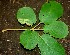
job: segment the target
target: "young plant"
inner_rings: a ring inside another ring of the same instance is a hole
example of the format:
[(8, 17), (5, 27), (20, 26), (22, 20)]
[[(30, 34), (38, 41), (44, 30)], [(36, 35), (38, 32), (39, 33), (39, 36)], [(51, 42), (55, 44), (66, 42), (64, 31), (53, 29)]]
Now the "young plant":
[[(44, 3), (41, 8), (39, 15), (39, 17), (40, 23), (44, 23), (44, 25), (43, 29), (37, 29), (33, 28), (31, 29), (27, 29), (23, 32), (21, 33), (20, 38), (20, 42), (24, 47), (25, 48), (30, 50), (35, 48), (38, 43), (38, 46), (40, 50), (40, 54), (43, 55), (65, 55), (65, 51), (62, 45), (57, 42), (58, 41), (53, 38), (53, 37), (61, 39), (61, 38), (65, 38), (68, 34), (68, 26), (63, 22), (58, 19), (59, 18), (63, 15), (63, 8), (60, 3), (57, 2), (53, 0), (51, 1), (49, 0), (49, 2)], [(17, 13), (17, 17), (18, 21), (22, 24), (26, 24), (25, 23), (30, 26), (31, 26), (36, 23), (37, 19), (36, 20), (36, 16), (33, 10), (34, 9), (32, 9), (29, 7), (23, 7), (19, 9)], [(43, 35), (41, 36), (34, 30), (43, 30)]]

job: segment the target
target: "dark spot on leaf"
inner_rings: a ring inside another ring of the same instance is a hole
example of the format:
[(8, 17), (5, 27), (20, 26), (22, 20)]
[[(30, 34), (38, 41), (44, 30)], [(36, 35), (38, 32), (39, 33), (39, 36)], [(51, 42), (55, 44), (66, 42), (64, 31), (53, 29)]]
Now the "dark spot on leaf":
[(44, 16), (44, 15), (43, 14), (43, 16)]

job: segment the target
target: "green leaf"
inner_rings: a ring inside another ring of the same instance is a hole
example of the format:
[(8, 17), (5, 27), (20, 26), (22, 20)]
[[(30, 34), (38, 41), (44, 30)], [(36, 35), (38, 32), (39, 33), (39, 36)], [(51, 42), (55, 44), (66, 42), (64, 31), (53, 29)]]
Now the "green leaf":
[(51, 1), (48, 3), (43, 4), (42, 8), (41, 9), (39, 14), (39, 18), (41, 22), (42, 23), (49, 24), (53, 22), (59, 18), (63, 15), (63, 8), (60, 3), (59, 3), (55, 1)]
[(32, 9), (29, 7), (23, 7), (19, 9), (17, 13), (17, 17), (18, 21), (22, 24), (26, 24), (25, 23), (28, 25), (33, 25), (33, 22), (35, 24), (37, 20), (36, 21), (36, 16), (33, 10), (34, 9)]
[(38, 39), (39, 35), (38, 33), (34, 31), (27, 30), (23, 32), (22, 32), (20, 36), (20, 42), (24, 47), (25, 48), (30, 50), (36, 47), (37, 43), (38, 43)]
[(64, 22), (60, 21), (56, 21), (54, 22), (49, 25), (45, 25), (43, 29), (44, 29), (44, 33), (48, 33), (49, 31), (49, 34), (56, 38), (65, 38), (68, 34), (68, 27)]
[(45, 34), (41, 36), (38, 43), (38, 46), (41, 52), (41, 55), (65, 55), (65, 51), (63, 47), (53, 38), (49, 35), (47, 34)]

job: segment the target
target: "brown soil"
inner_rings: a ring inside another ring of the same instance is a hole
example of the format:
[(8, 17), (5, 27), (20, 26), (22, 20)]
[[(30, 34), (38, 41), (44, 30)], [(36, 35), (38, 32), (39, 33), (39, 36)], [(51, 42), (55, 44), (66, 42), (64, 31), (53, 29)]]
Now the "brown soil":
[[(7, 31), (3, 33), (2, 34), (1, 30), (11, 28), (30, 28), (32, 27), (28, 27), (27, 25), (24, 25), (24, 26), (19, 23), (18, 22), (16, 18), (16, 13), (19, 8), (24, 6), (28, 6), (34, 9), (35, 12), (37, 16), (37, 20), (38, 19), (38, 15), (41, 7), (43, 3), (47, 1), (48, 0), (0, 0), (0, 55), (40, 55), (40, 53), (38, 47), (37, 47), (33, 50), (30, 51), (25, 49), (22, 45), (19, 44), (19, 39), (20, 33), (23, 31)], [(70, 0), (58, 0), (58, 3), (59, 1), (62, 5), (64, 9), (64, 13), (62, 18), (61, 16), (62, 19), (60, 19), (68, 25), (70, 25), (70, 4)], [(62, 40), (57, 39), (63, 46), (64, 47), (66, 51), (66, 55), (70, 55), (70, 32), (69, 35), (64, 39), (60, 39)], [(44, 25), (42, 24), (38, 26), (42, 27)], [(40, 35), (41, 34), (43, 33), (39, 31)], [(39, 21), (38, 20), (36, 24), (38, 24)], [(70, 26), (69, 27), (69, 32), (70, 30)]]

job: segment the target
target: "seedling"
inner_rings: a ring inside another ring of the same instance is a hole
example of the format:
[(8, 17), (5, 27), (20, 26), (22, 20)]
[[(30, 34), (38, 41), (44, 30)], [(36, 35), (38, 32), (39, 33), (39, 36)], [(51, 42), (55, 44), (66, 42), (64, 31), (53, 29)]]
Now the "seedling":
[[(40, 54), (43, 55), (65, 55), (65, 50), (62, 45), (57, 42), (58, 41), (53, 38), (53, 37), (61, 39), (66, 37), (68, 34), (68, 27), (65, 23), (58, 19), (63, 15), (63, 8), (60, 3), (57, 2), (53, 0), (49, 0), (49, 2), (44, 3), (41, 8), (39, 15), (39, 18), (40, 22), (37, 26), (42, 23), (44, 23), (44, 25), (43, 29), (39, 29), (35, 29), (36, 25), (34, 28), (30, 29), (20, 29), (19, 30), (26, 30), (22, 32), (20, 36), (20, 42), (24, 47), (25, 48), (30, 50), (35, 48), (37, 44), (40, 50)], [(20, 21), (21, 24), (25, 24), (25, 23), (30, 26), (33, 26), (36, 22), (37, 21), (36, 16), (32, 8), (28, 7), (23, 7), (19, 9), (17, 13), (17, 18), (19, 23)], [(41, 30), (43, 31), (43, 35), (42, 36), (37, 33), (36, 30), (40, 31)], [(19, 29), (16, 29), (8, 29), (4, 30), (3, 31), (3, 32), (7, 30), (18, 30)]]

